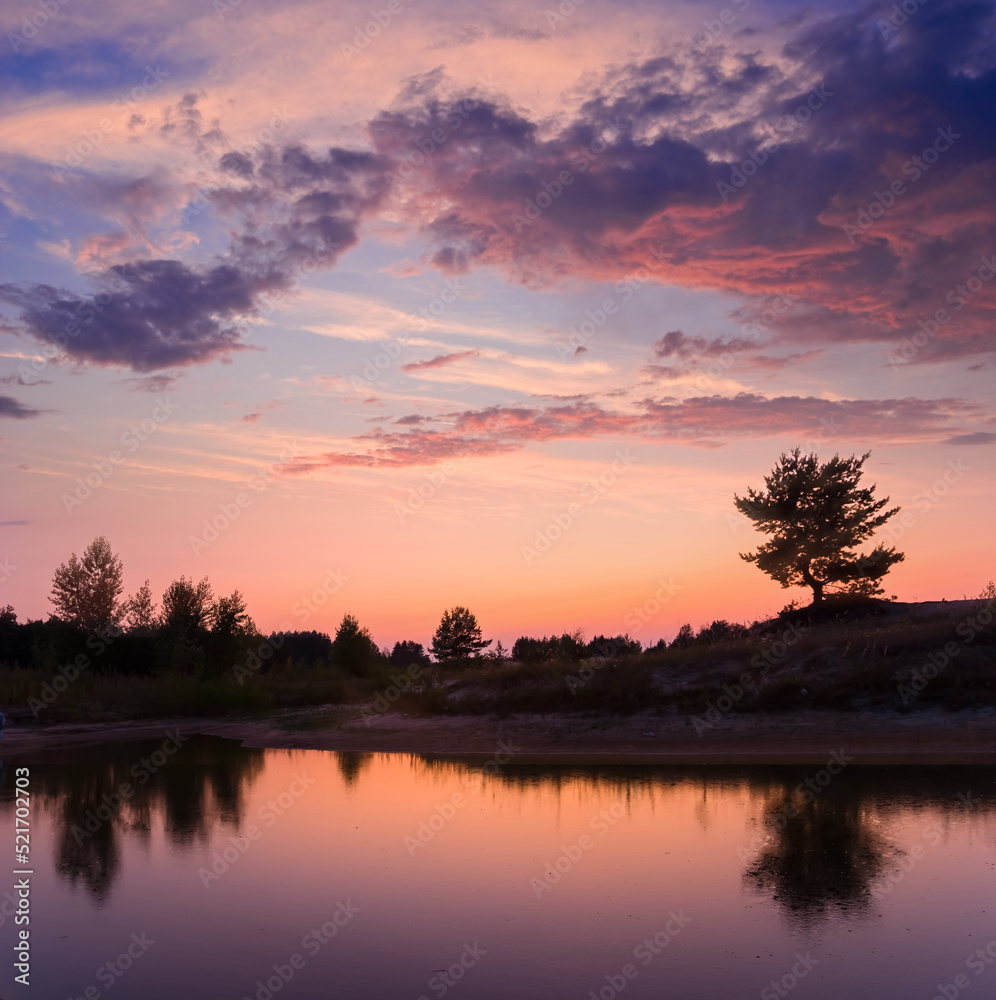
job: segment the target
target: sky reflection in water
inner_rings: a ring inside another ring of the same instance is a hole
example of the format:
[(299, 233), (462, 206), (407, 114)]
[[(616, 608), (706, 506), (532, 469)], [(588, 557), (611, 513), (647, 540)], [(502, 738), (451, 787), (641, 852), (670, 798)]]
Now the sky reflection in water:
[[(33, 794), (33, 995), (51, 997), (171, 998), (366, 998), (631, 997), (930, 997), (961, 973), (980, 995), (996, 992), (996, 951), (971, 958), (996, 938), (996, 771), (978, 768), (847, 768), (814, 796), (799, 786), (820, 768), (504, 767), (498, 775), (482, 774), (480, 764), (391, 755), (245, 749), (230, 741), (198, 736), (149, 767), (162, 742), (55, 751), (28, 761), (7, 759), (0, 814), (6, 843), (13, 843), (13, 767), (30, 763)], [(131, 968), (107, 967), (132, 945)], [(14, 942), (13, 922), (3, 917), (4, 950)]]

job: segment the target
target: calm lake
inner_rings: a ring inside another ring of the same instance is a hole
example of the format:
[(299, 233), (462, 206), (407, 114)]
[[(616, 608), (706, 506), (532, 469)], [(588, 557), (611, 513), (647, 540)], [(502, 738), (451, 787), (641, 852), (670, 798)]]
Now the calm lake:
[(829, 759), (826, 767), (541, 767), (431, 759), (416, 756), (245, 749), (230, 740), (163, 735), (162, 740), (5, 757), (0, 809), (3, 848), (13, 862), (16, 769), (28, 766), (31, 797), (31, 985), (14, 983), (14, 874), (3, 875), (1, 995), (61, 1000), (244, 1000), (415, 1000), (426, 998), (772, 998), (914, 998), (996, 997), (996, 770), (984, 768), (869, 768)]

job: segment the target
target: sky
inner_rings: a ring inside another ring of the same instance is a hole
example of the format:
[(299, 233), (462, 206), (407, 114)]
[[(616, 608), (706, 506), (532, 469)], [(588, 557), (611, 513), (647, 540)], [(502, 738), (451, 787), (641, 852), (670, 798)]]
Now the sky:
[(784, 590), (738, 557), (764, 539), (733, 508), (733, 495), (758, 486), (784, 451), (865, 454), (865, 478), (904, 512), (876, 537), (907, 553), (885, 582), (886, 594), (907, 601), (973, 597), (993, 576), (994, 318), (996, 314), (996, 55), (991, 2), (801, 5), (761, 0), (662, 3), (590, 0), (542, 4), (340, 3), (246, 0), (6, 0), (0, 18), (0, 594), (22, 619), (47, 617), (54, 568), (102, 534), (122, 557), (127, 594), (148, 578), (156, 596), (176, 577), (209, 578), (216, 595), (240, 589), (259, 628), (332, 629), (350, 611), (384, 644), (429, 640), (444, 608), (468, 605), (488, 636), (626, 632), (646, 643), (719, 618), (744, 622), (773, 614), (804, 591)]

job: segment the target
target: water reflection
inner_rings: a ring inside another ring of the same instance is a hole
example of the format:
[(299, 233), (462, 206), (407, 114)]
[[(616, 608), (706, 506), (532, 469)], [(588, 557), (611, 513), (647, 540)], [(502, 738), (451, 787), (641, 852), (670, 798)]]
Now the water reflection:
[(338, 768), (347, 786), (353, 785), (358, 779), (361, 773), (370, 763), (375, 755), (371, 753), (348, 751), (336, 753)]
[[(83, 887), (97, 905), (107, 901), (119, 878), (122, 835), (147, 845), (154, 827), (159, 826), (176, 849), (207, 842), (216, 824), (237, 828), (242, 823), (248, 790), (264, 764), (264, 751), (244, 748), (230, 740), (189, 740), (180, 737), (181, 747), (167, 741), (151, 745), (111, 744), (94, 752), (60, 750), (44, 755), (44, 766), (32, 767), (32, 791), (36, 801), (55, 814), (55, 871), (71, 888)], [(11, 793), (4, 789), (4, 806), (12, 806)]]
[[(795, 966), (797, 949), (811, 949), (819, 963), (806, 983), (808, 995), (872, 1000), (886, 954), (891, 995), (931, 995), (932, 977), (953, 976), (992, 907), (984, 876), (996, 860), (996, 772), (989, 768), (849, 768), (808, 797), (803, 790), (817, 768), (496, 765), (487, 759), (250, 749), (222, 739), (192, 738), (167, 752), (161, 743), (107, 746), (35, 755), (31, 763), (39, 952), (59, 956), (39, 967), (39, 996), (82, 996), (94, 980), (95, 956), (115, 957), (136, 932), (160, 943), (131, 972), (121, 995), (153, 1000), (256, 996), (264, 983), (340, 905), (358, 907), (357, 916), (294, 977), (294, 1000), (429, 995), (432, 970), (447, 969), (476, 941), (486, 953), (459, 989), (468, 998), (604, 996), (641, 943), (666, 929), (675, 912), (691, 921), (659, 957), (640, 969), (632, 996), (709, 996), (711, 1000), (756, 996)], [(13, 787), (0, 788), (0, 818), (13, 842)]]
[(785, 909), (795, 923), (811, 923), (838, 910), (852, 917), (861, 915), (868, 910), (872, 901), (871, 882), (883, 871), (883, 856), (893, 848), (878, 833), (869, 827), (862, 803), (843, 790), (830, 790), (806, 803), (793, 788), (786, 785), (773, 792), (765, 808), (764, 825), (769, 834), (759, 856), (746, 870), (743, 883), (756, 891), (766, 892)]

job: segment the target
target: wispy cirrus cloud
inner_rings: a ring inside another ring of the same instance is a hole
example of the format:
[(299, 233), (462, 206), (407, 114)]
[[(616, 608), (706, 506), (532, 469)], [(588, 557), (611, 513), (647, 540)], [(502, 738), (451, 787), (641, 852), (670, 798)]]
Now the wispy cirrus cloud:
[(560, 406), (496, 406), (433, 417), (415, 414), (398, 419), (397, 424), (415, 429), (400, 431), (377, 430), (353, 439), (360, 451), (334, 451), (302, 457), (288, 464), (284, 471), (300, 473), (341, 466), (384, 467), (433, 464), (452, 458), (490, 455), (523, 449), (531, 444), (560, 440), (587, 440), (618, 435), (633, 435), (653, 441), (715, 447), (728, 440), (794, 434), (802, 437), (831, 428), (854, 439), (872, 438), (907, 443), (939, 440), (961, 422), (984, 415), (985, 408), (954, 399), (833, 400), (796, 396), (766, 397), (748, 392), (729, 397), (715, 395), (676, 400), (667, 398), (642, 400), (632, 411), (613, 411), (587, 400)]
[(476, 358), (480, 356), (481, 352), (476, 350), (459, 351), (437, 356), (428, 360), (409, 363), (401, 366), (402, 371), (409, 373), (430, 369), (437, 369), (465, 359)]

